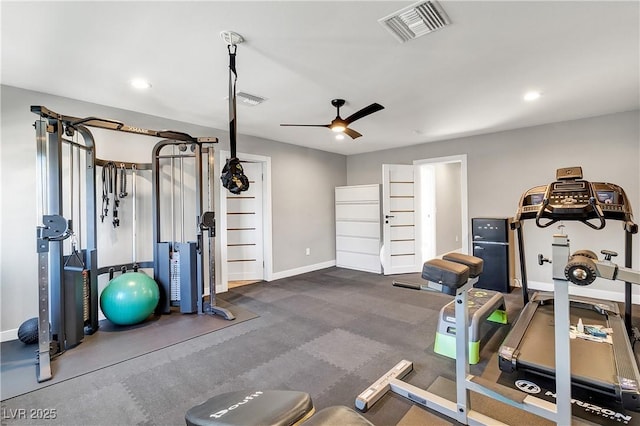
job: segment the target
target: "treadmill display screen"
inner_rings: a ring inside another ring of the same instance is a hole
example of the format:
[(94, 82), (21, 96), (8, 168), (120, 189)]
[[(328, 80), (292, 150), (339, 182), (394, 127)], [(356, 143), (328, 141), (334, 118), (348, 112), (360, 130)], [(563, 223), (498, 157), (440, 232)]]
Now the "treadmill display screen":
[(530, 197), (530, 205), (536, 205), (541, 204), (543, 200), (544, 194), (540, 193), (536, 193), (538, 194), (531, 194)]
[(615, 200), (614, 196), (615, 197), (614, 191), (597, 191), (597, 198), (599, 202), (607, 204), (613, 204)]
[(557, 182), (553, 184), (553, 188), (554, 192), (563, 192), (582, 191), (586, 191), (586, 182), (582, 181), (575, 182)]

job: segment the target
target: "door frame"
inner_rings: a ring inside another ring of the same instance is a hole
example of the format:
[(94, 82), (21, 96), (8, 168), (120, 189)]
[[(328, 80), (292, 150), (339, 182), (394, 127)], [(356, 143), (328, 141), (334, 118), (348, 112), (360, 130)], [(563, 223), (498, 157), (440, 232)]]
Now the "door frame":
[[(462, 253), (469, 254), (470, 243), (469, 226), (468, 199), (467, 162), (467, 154), (456, 155), (416, 160), (412, 161), (417, 170), (419, 176), (421, 172), (419, 166), (426, 165), (430, 165), (454, 163), (461, 163), (460, 173), (461, 221), (461, 239)], [(419, 230), (417, 238), (418, 240), (417, 245), (422, 252), (423, 236), (422, 222), (418, 221)], [(417, 205), (422, 206), (424, 193), (421, 188), (417, 191)], [(432, 245), (435, 247), (435, 235), (434, 233)], [(419, 178), (415, 180), (420, 182)], [(435, 212), (436, 216), (439, 213)]]
[[(265, 281), (271, 281), (273, 277), (272, 236), (272, 213), (271, 190), (271, 157), (244, 153), (237, 153), (237, 157), (241, 160), (262, 163), (263, 177), (262, 205), (263, 235), (263, 255), (264, 265), (263, 272)], [(215, 256), (216, 272), (216, 292), (224, 292), (228, 291), (227, 244), (227, 215), (226, 190), (219, 180), (217, 203), (218, 208), (217, 219), (218, 224), (216, 238), (216, 252)], [(219, 150), (218, 163), (220, 172), (224, 167), (227, 159), (230, 155), (230, 151), (226, 150)]]

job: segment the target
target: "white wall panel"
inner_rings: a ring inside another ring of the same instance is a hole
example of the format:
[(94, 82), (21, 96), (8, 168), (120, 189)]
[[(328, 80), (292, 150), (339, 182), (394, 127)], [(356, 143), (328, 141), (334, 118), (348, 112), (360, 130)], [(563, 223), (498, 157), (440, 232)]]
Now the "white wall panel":
[(374, 222), (379, 221), (380, 212), (379, 203), (375, 203), (362, 204), (336, 204), (336, 221), (354, 221), (361, 222), (365, 221)]
[(378, 239), (356, 237), (336, 236), (336, 242), (337, 246), (341, 248), (342, 251), (358, 252), (363, 253), (379, 256), (380, 248), (380, 240)]
[(347, 203), (364, 202), (377, 202), (379, 199), (379, 187), (376, 185), (358, 185), (360, 186), (344, 187), (340, 187), (340, 191), (336, 190), (336, 203), (347, 202)]
[(352, 269), (376, 273), (380, 273), (381, 268), (379, 255), (369, 255), (361, 253), (345, 252), (337, 252), (336, 257), (336, 262), (337, 266)]
[(356, 237), (356, 236), (380, 239), (381, 232), (380, 230), (380, 222), (361, 222), (341, 221), (336, 222), (336, 236), (349, 236)]

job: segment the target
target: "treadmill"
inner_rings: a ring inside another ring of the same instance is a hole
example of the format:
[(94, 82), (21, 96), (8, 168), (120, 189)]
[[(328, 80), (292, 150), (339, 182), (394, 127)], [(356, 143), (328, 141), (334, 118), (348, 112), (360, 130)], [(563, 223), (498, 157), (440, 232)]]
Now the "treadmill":
[[(620, 313), (618, 303), (570, 295), (570, 322), (576, 325), (581, 318), (584, 323), (612, 329), (612, 344), (576, 338), (570, 340), (571, 368), (571, 385), (613, 398), (626, 409), (640, 412), (640, 375), (630, 340), (634, 335), (631, 319), (631, 285), (639, 283), (640, 273), (631, 269), (632, 235), (638, 232), (638, 226), (633, 221), (631, 206), (623, 189), (616, 184), (583, 180), (581, 167), (561, 168), (556, 173), (556, 181), (548, 185), (531, 188), (522, 195), (517, 213), (512, 226), (517, 232), (522, 278), (522, 291), (525, 305), (516, 323), (499, 349), (499, 369), (509, 374), (517, 370), (551, 379), (555, 378), (555, 358), (553, 293), (537, 292), (529, 299), (527, 284), (522, 220), (534, 219), (538, 227), (547, 227), (559, 221), (579, 221), (596, 230), (603, 229), (608, 220), (622, 221), (625, 234), (625, 267), (618, 268), (610, 259), (617, 254), (603, 249), (605, 258), (602, 262), (589, 250), (576, 251), (569, 259), (564, 271), (570, 281), (579, 285), (588, 285), (597, 277), (625, 280), (625, 307), (624, 320)], [(548, 260), (539, 255), (537, 262), (541, 265)]]

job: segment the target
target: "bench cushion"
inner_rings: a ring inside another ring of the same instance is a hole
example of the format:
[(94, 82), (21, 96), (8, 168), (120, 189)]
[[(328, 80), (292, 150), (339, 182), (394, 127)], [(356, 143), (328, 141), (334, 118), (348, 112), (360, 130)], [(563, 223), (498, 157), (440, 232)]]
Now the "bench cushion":
[(469, 268), (464, 265), (446, 260), (440, 259), (432, 259), (424, 263), (422, 273), (422, 278), (426, 280), (441, 284), (451, 289), (456, 289), (462, 286), (468, 281), (469, 275)]
[(266, 390), (262, 391), (250, 390), (231, 392), (215, 396), (201, 404), (193, 407), (186, 412), (185, 419), (187, 425), (210, 426), (288, 426), (293, 424), (313, 412), (313, 404), (309, 394), (304, 392), (280, 390)]
[(469, 269), (469, 277), (473, 278), (479, 276), (483, 271), (483, 259), (473, 256), (455, 252), (451, 252), (443, 256), (443, 259), (454, 262), (459, 263), (468, 267)]

